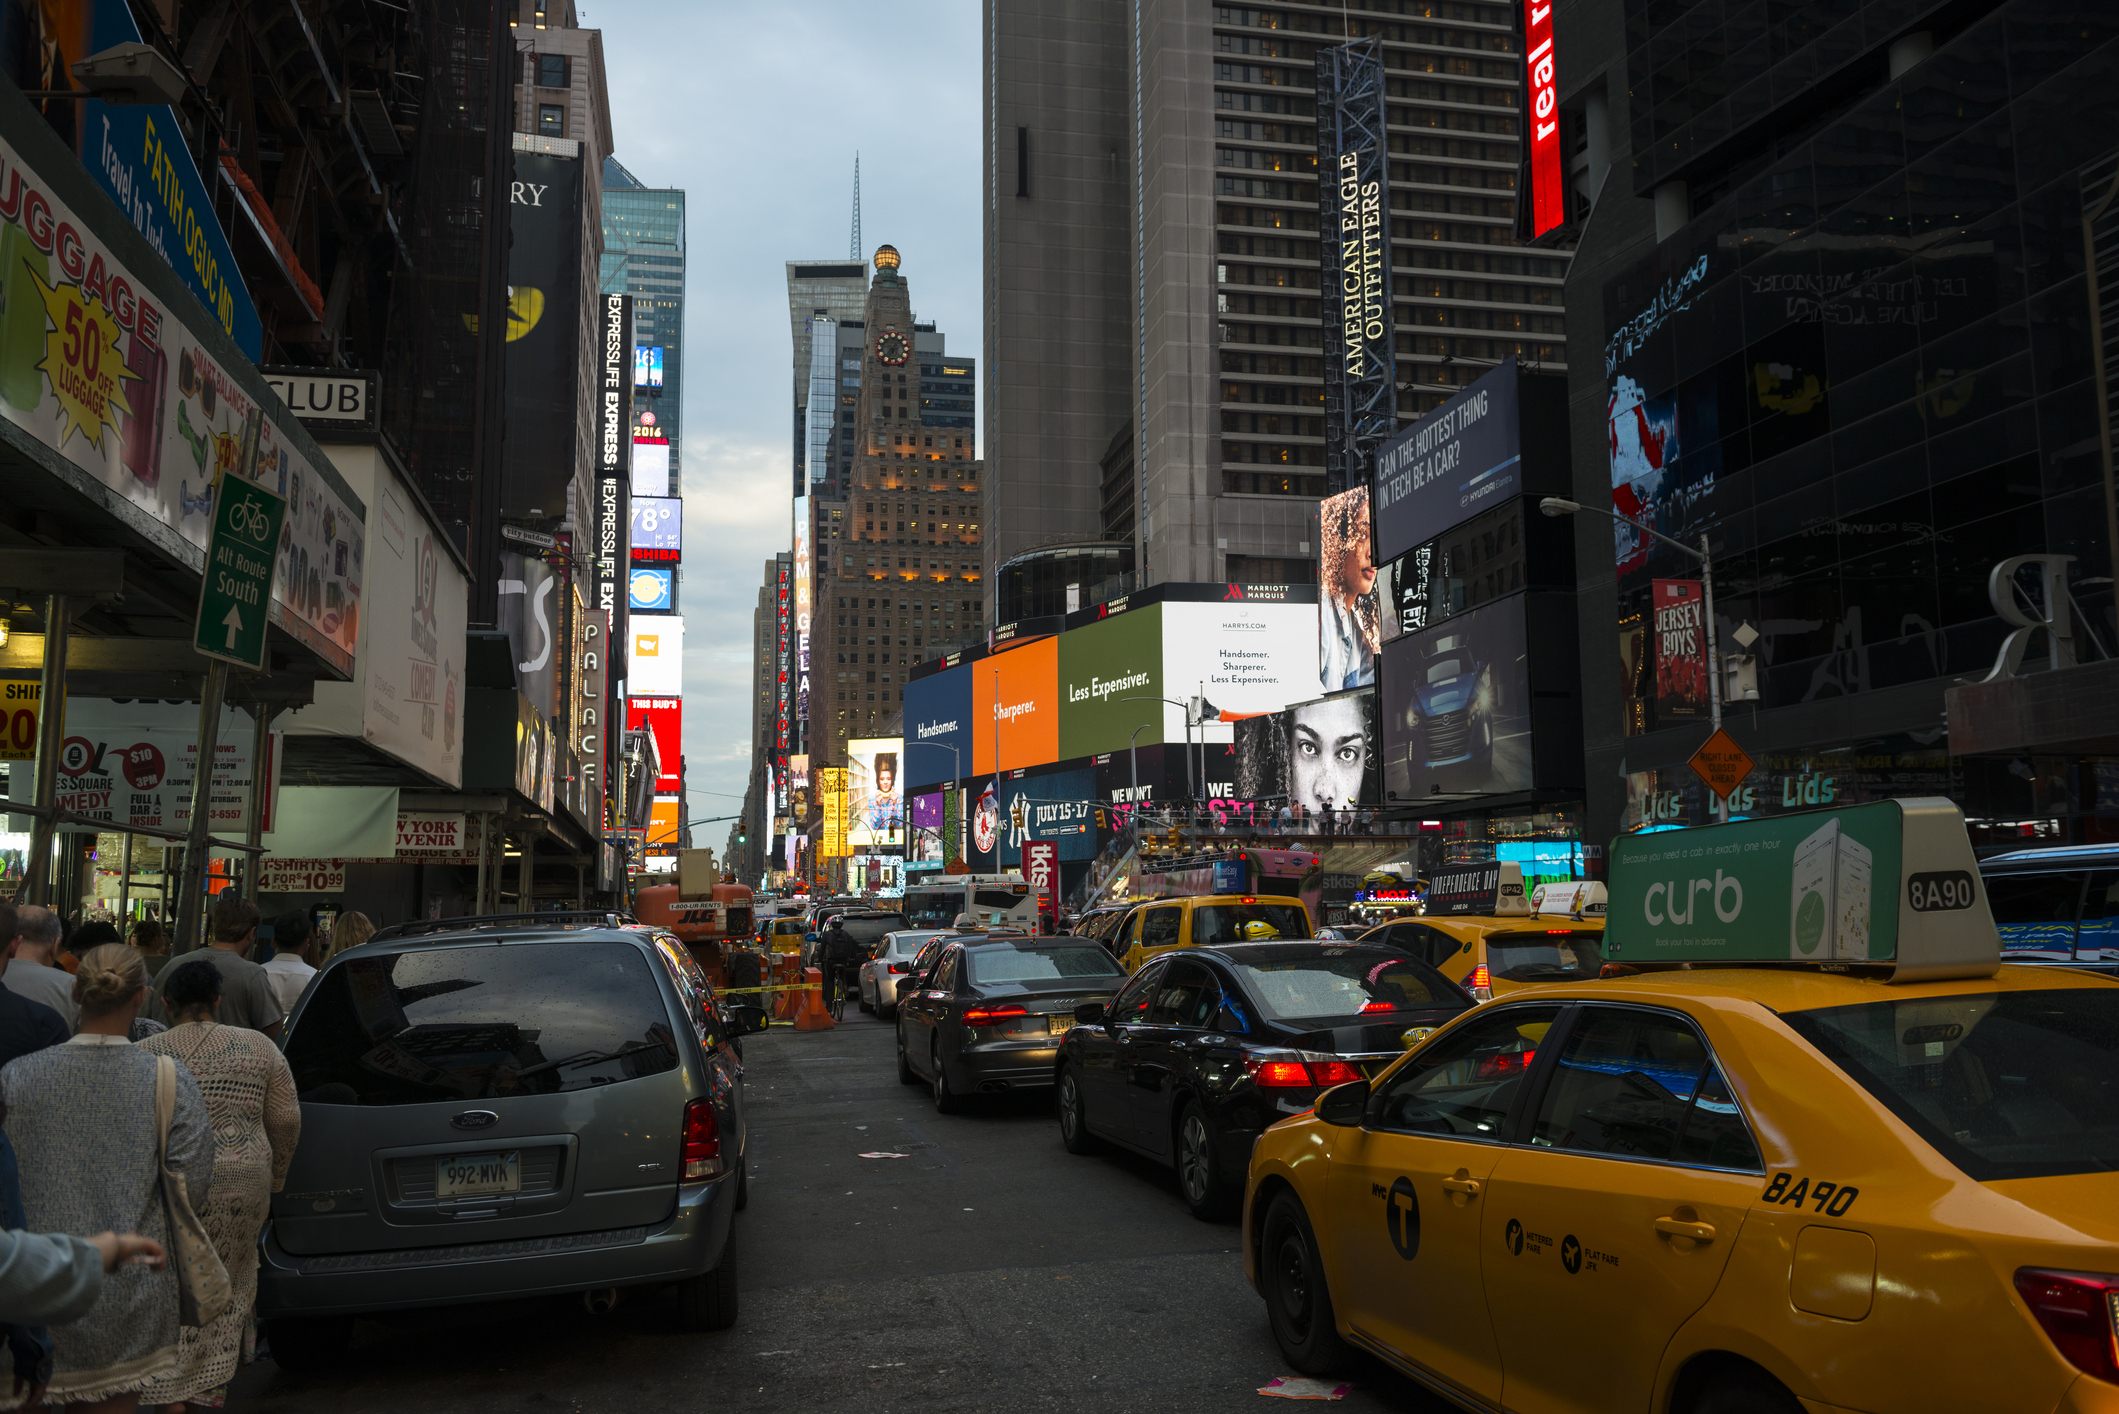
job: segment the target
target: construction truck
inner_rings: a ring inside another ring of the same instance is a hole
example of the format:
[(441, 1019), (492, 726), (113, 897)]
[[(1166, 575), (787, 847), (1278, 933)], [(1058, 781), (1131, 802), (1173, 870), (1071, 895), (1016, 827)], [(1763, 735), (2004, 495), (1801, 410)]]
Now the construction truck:
[(749, 939), (755, 928), (753, 890), (722, 876), (710, 847), (679, 852), (676, 883), (640, 887), (635, 898), (635, 916), (643, 923), (666, 928), (683, 943), (718, 986), (723, 983), (725, 945)]

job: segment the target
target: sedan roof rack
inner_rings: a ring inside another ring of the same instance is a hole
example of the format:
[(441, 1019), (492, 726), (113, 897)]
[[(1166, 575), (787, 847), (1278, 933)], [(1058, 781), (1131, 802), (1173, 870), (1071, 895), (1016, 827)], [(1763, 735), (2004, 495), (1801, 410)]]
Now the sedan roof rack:
[(466, 916), (416, 920), (379, 929), (369, 941), (374, 942), (493, 927), (550, 926), (577, 925), (616, 927), (633, 925), (638, 921), (630, 911), (610, 909), (583, 909), (540, 912)]

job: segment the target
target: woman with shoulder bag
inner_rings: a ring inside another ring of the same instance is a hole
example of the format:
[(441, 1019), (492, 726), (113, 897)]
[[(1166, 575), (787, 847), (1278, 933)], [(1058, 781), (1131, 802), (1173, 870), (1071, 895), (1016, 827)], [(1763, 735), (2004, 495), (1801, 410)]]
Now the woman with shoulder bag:
[[(161, 1060), (126, 1039), (146, 993), (146, 972), (138, 954), (122, 944), (105, 944), (83, 956), (72, 989), (81, 1011), (79, 1031), (69, 1042), (20, 1057), (0, 1069), (0, 1095), (19, 1166), (26, 1222), (30, 1230), (89, 1236), (113, 1231), (138, 1233), (177, 1254), (174, 1228), (190, 1215), (188, 1205), (172, 1202), (172, 1188), (203, 1200), (211, 1180), (214, 1138), (205, 1101), (188, 1070), (174, 1065), (166, 1133), (158, 1106)], [(174, 1260), (161, 1271), (127, 1263), (108, 1276), (86, 1316), (49, 1332), (55, 1349), (46, 1402), (71, 1414), (132, 1414), (147, 1386), (177, 1369), (181, 1304), (188, 1278)]]
[(207, 1103), (216, 1141), (211, 1198), (196, 1209), (229, 1277), (231, 1300), (218, 1318), (200, 1327), (183, 1329), (177, 1370), (153, 1382), (141, 1395), (142, 1404), (166, 1406), (169, 1414), (182, 1414), (187, 1405), (220, 1408), (234, 1370), (254, 1357), (255, 1338), (252, 1314), (257, 1282), (257, 1237), (269, 1214), (270, 1194), (282, 1188), (300, 1132), (299, 1105), (288, 1065), (278, 1048), (260, 1032), (219, 1024), (213, 1019), (223, 994), (223, 975), (211, 963), (197, 960), (175, 964), (163, 975), (162, 992), (173, 1023), (171, 1029), (140, 1044), (144, 1050), (174, 1057), (196, 1081)]

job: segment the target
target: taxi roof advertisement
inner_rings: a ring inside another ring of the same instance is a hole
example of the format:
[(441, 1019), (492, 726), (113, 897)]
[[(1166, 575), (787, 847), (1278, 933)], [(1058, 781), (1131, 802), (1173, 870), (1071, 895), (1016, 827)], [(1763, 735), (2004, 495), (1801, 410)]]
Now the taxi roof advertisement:
[(1999, 960), (1999, 941), (1962, 817), (1954, 803), (1940, 799), (1908, 799), (1679, 830), (1621, 836), (1611, 845), (1606, 956), (1615, 961), (1648, 963), (1708, 961), (1894, 965), (1894, 981), (1991, 974)]

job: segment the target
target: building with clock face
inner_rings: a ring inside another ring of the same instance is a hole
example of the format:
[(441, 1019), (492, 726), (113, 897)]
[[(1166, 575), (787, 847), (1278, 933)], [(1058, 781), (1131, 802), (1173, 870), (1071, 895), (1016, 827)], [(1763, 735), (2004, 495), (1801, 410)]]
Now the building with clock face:
[[(901, 712), (905, 679), (911, 664), (972, 642), (981, 628), (983, 468), (975, 437), (976, 361), (948, 355), (944, 333), (917, 319), (899, 251), (886, 245), (875, 251), (866, 299), (858, 318), (835, 318), (836, 388), (814, 374), (809, 387), (808, 498), (815, 571), (807, 742), (812, 766), (844, 764), (846, 740), (882, 732)], [(819, 422), (836, 415), (827, 441)], [(836, 396), (836, 409), (819, 407), (826, 395)]]

